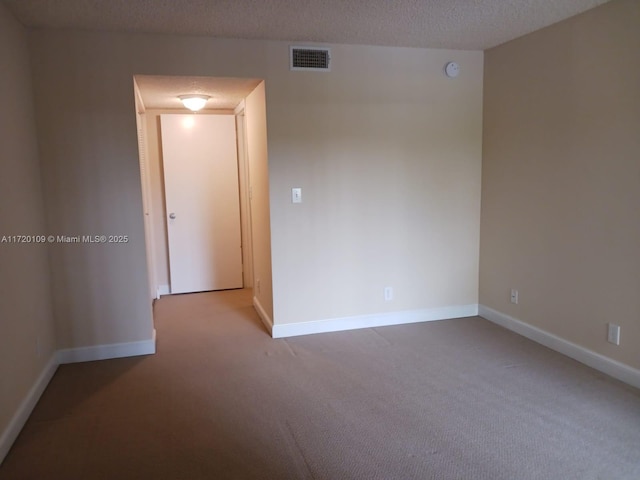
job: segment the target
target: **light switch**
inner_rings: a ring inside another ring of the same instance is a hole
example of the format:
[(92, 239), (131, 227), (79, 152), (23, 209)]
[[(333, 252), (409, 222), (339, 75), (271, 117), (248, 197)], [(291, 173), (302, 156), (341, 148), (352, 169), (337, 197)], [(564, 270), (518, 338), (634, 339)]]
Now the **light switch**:
[(302, 189), (298, 187), (294, 188), (292, 188), (292, 203), (302, 203)]

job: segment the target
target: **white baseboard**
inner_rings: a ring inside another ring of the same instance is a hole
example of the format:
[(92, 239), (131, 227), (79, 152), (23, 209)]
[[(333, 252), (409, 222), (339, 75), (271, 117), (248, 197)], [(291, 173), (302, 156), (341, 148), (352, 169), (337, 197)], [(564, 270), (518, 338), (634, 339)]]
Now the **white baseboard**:
[(31, 413), (58, 367), (57, 357), (55, 352), (35, 382), (22, 402), (6, 428), (0, 437), (0, 464), (1, 464), (25, 424)]
[(60, 364), (74, 363), (109, 359), (145, 355), (154, 354), (156, 351), (156, 332), (154, 328), (151, 339), (142, 341), (84, 347), (59, 350), (57, 353), (57, 359)]
[(253, 305), (261, 320), (267, 329), (270, 335), (272, 335), (273, 329), (273, 321), (268, 315), (262, 306), (257, 297), (253, 296)]
[(510, 316), (480, 304), (479, 309), (479, 315), (488, 320), (569, 357), (635, 387), (640, 388), (640, 370), (639, 370), (583, 347)]
[(59, 350), (54, 353), (49, 361), (21, 404), (6, 428), (0, 436), (0, 465), (4, 459), (45, 389), (60, 364), (72, 363), (153, 354), (156, 350), (156, 332), (154, 328), (151, 340), (142, 341)]
[(478, 304), (455, 306), (416, 310), (337, 318), (306, 322), (273, 325), (272, 338), (279, 338), (311, 334), (332, 332), (364, 328), (387, 326), (431, 321), (476, 316), (478, 312)]
[(157, 298), (159, 298), (164, 295), (169, 295), (170, 293), (170, 289), (169, 285), (158, 285), (157, 288)]

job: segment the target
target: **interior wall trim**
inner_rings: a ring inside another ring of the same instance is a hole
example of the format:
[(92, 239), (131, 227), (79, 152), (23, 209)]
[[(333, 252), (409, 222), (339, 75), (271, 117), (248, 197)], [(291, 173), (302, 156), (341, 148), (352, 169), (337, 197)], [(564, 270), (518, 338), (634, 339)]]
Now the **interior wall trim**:
[(273, 321), (266, 312), (262, 306), (258, 298), (254, 296), (253, 299), (253, 305), (261, 320), (267, 329), (269, 334), (273, 336)]
[(20, 405), (7, 426), (0, 436), (0, 465), (21, 431), (42, 394), (59, 366), (56, 351), (50, 359)]
[(167, 283), (162, 285), (158, 285), (157, 290), (157, 298), (159, 298), (162, 296), (166, 295), (170, 295), (170, 287)]
[(154, 328), (151, 339), (140, 341), (75, 348), (58, 350), (57, 355), (58, 364), (74, 363), (109, 359), (136, 356), (154, 354), (156, 351), (156, 332)]
[(465, 305), (393, 312), (326, 319), (316, 321), (273, 325), (272, 338), (280, 338), (303, 335), (376, 327), (407, 324), (448, 319), (469, 317), (478, 315), (478, 304)]
[(563, 354), (599, 371), (640, 389), (640, 370), (634, 368), (564, 339), (558, 336), (524, 322), (518, 319), (483, 305), (479, 305), (479, 315), (488, 320), (549, 348)]

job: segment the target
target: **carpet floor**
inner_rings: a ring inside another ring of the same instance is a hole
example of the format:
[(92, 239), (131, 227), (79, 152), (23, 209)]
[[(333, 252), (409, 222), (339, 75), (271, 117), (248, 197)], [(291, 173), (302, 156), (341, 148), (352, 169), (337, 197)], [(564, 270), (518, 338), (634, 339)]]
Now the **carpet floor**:
[(544, 479), (640, 479), (640, 391), (622, 383), (478, 317), (271, 340), (252, 307), (250, 291), (240, 290), (164, 297), (154, 307), (158, 340), (157, 355), (60, 366), (0, 469), (0, 479), (72, 480), (129, 479), (179, 480), (218, 479), (485, 479), (489, 480)]

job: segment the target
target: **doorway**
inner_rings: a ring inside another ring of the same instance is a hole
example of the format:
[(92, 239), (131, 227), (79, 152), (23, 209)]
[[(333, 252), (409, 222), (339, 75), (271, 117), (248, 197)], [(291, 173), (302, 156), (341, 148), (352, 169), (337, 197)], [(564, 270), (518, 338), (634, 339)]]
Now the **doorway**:
[[(151, 219), (145, 223), (150, 284), (153, 299), (172, 292), (168, 235), (167, 200), (165, 196), (164, 160), (162, 150), (161, 115), (178, 116), (186, 114), (193, 119), (213, 115), (232, 116), (237, 134), (238, 168), (240, 175), (236, 178), (240, 201), (240, 226), (243, 266), (241, 287), (251, 287), (257, 284), (262, 287), (253, 291), (253, 302), (263, 318), (270, 322), (272, 317), (271, 263), (268, 177), (266, 135), (266, 114), (264, 82), (259, 79), (247, 79), (200, 77), (175, 77), (136, 75), (134, 80), (137, 108), (146, 126), (143, 130), (144, 138), (139, 143), (145, 146), (146, 162), (141, 161), (141, 177), (149, 179), (142, 186), (146, 215)], [(207, 93), (212, 97), (201, 113), (194, 114), (185, 109), (178, 99), (178, 94), (193, 93)]]

